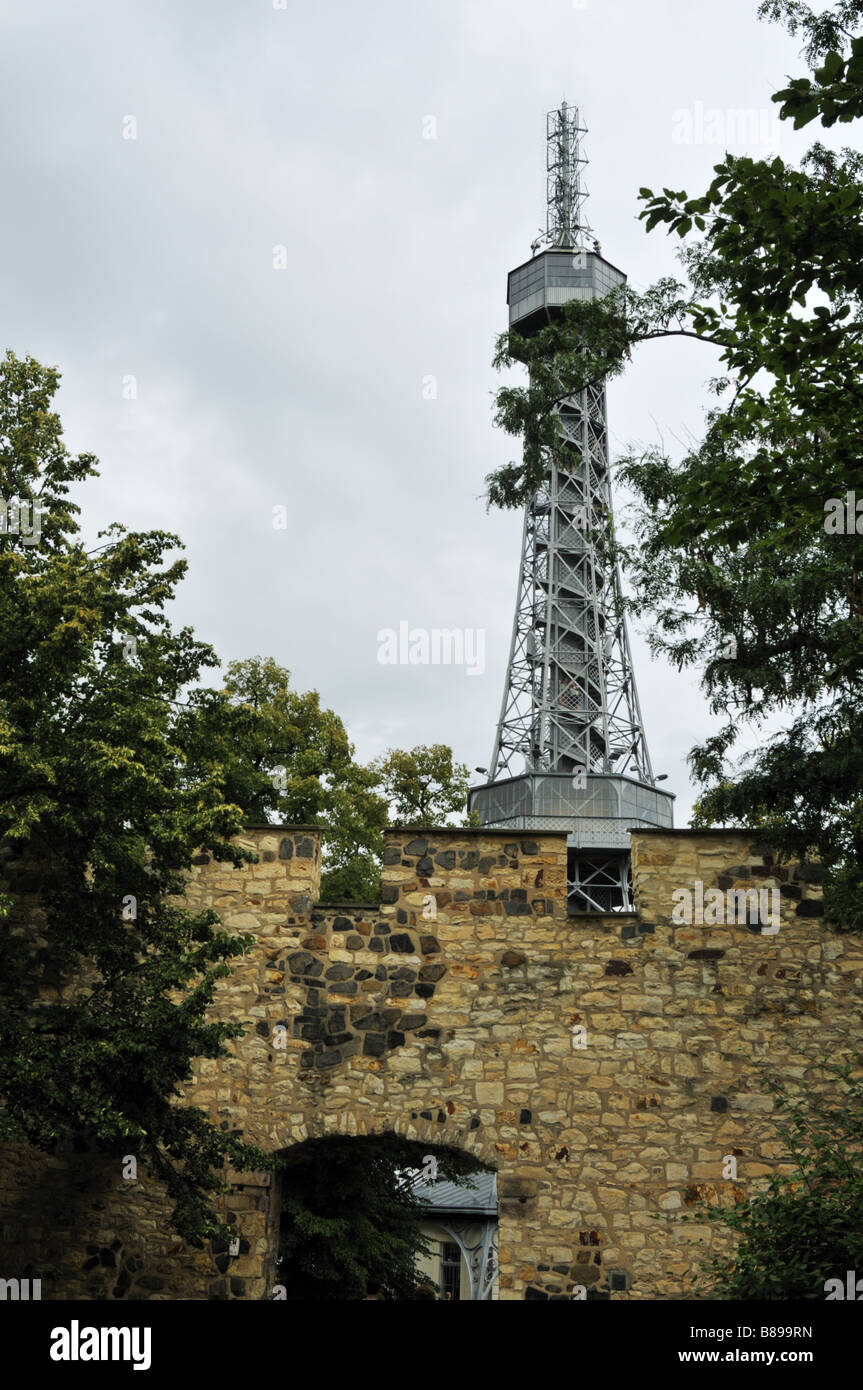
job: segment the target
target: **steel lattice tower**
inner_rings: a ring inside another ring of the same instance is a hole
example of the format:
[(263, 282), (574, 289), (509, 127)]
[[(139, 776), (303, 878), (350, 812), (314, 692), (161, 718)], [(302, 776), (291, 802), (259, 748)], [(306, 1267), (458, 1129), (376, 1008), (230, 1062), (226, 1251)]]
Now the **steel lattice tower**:
[[(558, 448), (547, 451), (547, 475), (526, 507), (516, 607), (507, 675), (487, 786), (471, 790), (471, 805), (485, 825), (526, 829), (569, 829), (570, 901), (573, 910), (620, 910), (629, 906), (629, 828), (671, 825), (672, 796), (656, 787), (644, 733), (622, 605), (620, 571), (602, 559), (593, 541), (611, 528), (612, 518), (605, 384), (599, 381), (557, 406)], [(606, 260), (584, 217), (583, 127), (577, 109), (563, 105), (547, 117), (547, 230), (533, 244), (534, 257), (508, 275), (509, 327), (527, 338), (552, 321), (568, 300), (600, 298), (625, 283), (626, 276)]]

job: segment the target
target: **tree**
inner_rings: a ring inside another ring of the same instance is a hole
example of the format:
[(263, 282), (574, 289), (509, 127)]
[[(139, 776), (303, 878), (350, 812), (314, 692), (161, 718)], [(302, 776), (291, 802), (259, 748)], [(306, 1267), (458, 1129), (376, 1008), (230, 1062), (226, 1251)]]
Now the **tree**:
[[(634, 545), (603, 537), (600, 517), (587, 518), (597, 544), (623, 563), (632, 587), (631, 612), (652, 619), (651, 645), (678, 666), (701, 666), (704, 689), (723, 725), (689, 755), (701, 791), (695, 823), (758, 825), (779, 858), (807, 858), (814, 849), (824, 865), (826, 912), (842, 928), (863, 930), (863, 542), (855, 524), (863, 409), (863, 156), (814, 144), (798, 169), (780, 160), (724, 156), (705, 195), (641, 189), (647, 230), (663, 225), (684, 240), (681, 258), (689, 284), (665, 278), (643, 295), (624, 287), (597, 303), (568, 303), (557, 321), (528, 342), (511, 332), (497, 342), (496, 364), (527, 364), (530, 383), (497, 394), (497, 422), (525, 440), (524, 460), (489, 475), (489, 502), (501, 506), (521, 505), (535, 488), (551, 451), (566, 467), (566, 450), (556, 428), (553, 406), (587, 384), (623, 370), (637, 344), (679, 335), (709, 346), (721, 365), (703, 435), (676, 464), (661, 450), (635, 451), (621, 461), (620, 474), (635, 496)], [(759, 11), (805, 33), (815, 81), (800, 79), (775, 96), (784, 119), (844, 121), (863, 113), (863, 41), (850, 30), (863, 11), (858, 0), (821, 17), (792, 0), (774, 0)], [(742, 728), (779, 715), (786, 725), (744, 762), (728, 763)], [(853, 517), (836, 530), (840, 498)]]
[(840, 1080), (842, 1095), (836, 1102), (791, 1097), (783, 1085), (767, 1079), (778, 1109), (789, 1116), (778, 1132), (787, 1144), (787, 1160), (794, 1171), (772, 1176), (759, 1196), (731, 1207), (710, 1203), (687, 1220), (709, 1221), (723, 1225), (738, 1238), (734, 1252), (701, 1263), (701, 1276), (694, 1276), (707, 1298), (734, 1300), (771, 1299), (824, 1300), (832, 1290), (827, 1281), (840, 1279), (844, 1297), (847, 1271), (863, 1271), (863, 1168), (859, 1162), (863, 1145), (863, 1082), (852, 1078), (850, 1066), (832, 1068)]
[[(354, 1138), (334, 1136), (295, 1146), (282, 1157), (283, 1195), (278, 1282), (285, 1287), (287, 1299), (316, 1300), (365, 1299), (369, 1286), (379, 1286), (385, 1298), (409, 1299), (423, 1278), (415, 1265), (417, 1257), (429, 1249), (420, 1229), (426, 1210), (412, 1183), (426, 1167), (429, 1145), (386, 1134)], [(488, 1167), (460, 1150), (439, 1148), (434, 1153), (438, 1181), (459, 1179)]]
[(290, 689), (290, 672), (268, 657), (229, 662), (223, 688), (194, 691), (179, 724), (189, 775), (217, 780), (226, 799), (240, 806), (248, 822), (266, 823), (271, 819), (289, 824), (320, 826), (323, 831), (324, 859), (321, 893), (322, 901), (378, 901), (380, 896), (380, 862), (388, 807), (375, 791), (376, 777), (354, 760), (354, 750), (340, 718), (331, 710), (321, 708), (318, 691), (300, 693)]
[(0, 1136), (51, 1152), (69, 1135), (117, 1156), (131, 1152), (151, 1164), (170, 1192), (175, 1229), (194, 1244), (222, 1229), (210, 1210), (210, 1194), (224, 1186), (218, 1171), (228, 1162), (240, 1169), (262, 1165), (258, 1150), (215, 1128), (201, 1110), (174, 1103), (194, 1057), (218, 1057), (244, 1027), (205, 1022), (215, 983), (251, 940), (220, 931), (214, 912), (190, 913), (181, 903), (186, 871), (201, 848), (229, 864), (249, 859), (229, 842), (242, 826), (240, 809), (226, 801), (216, 777), (186, 777), (176, 715), (184, 690), (217, 658), (186, 629), (174, 631), (163, 611), (185, 571), (185, 561), (165, 558), (180, 544), (169, 532), (131, 533), (113, 525), (96, 552), (84, 551), (70, 488), (97, 473), (92, 455), (69, 456), (53, 403), (59, 372), (8, 352), (0, 368), (0, 489), (16, 520), (0, 534), (0, 837), (4, 917), (0, 921)]
[[(446, 823), (446, 817), (466, 811), (469, 774), (467, 766), (453, 761), (452, 748), (438, 744), (429, 746), (419, 745), (409, 751), (391, 750), (371, 762), (370, 767), (392, 808), (393, 824), (420, 827), (440, 826)], [(476, 816), (464, 820), (466, 824), (474, 824)]]

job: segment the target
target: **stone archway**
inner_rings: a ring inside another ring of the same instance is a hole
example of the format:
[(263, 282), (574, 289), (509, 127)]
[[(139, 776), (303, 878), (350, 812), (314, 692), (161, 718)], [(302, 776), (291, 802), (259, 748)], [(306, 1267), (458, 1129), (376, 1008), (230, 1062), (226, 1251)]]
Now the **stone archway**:
[[(436, 1242), (446, 1240), (458, 1247), (462, 1256), (462, 1279), (473, 1300), (490, 1299), (497, 1275), (497, 1209), (489, 1213), (490, 1195), (495, 1195), (496, 1172), (474, 1155), (451, 1144), (441, 1133), (426, 1139), (408, 1122), (409, 1137), (403, 1137), (397, 1124), (358, 1136), (330, 1127), (327, 1134), (289, 1145), (280, 1155), (272, 1174), (273, 1248), (273, 1297), (278, 1300), (356, 1298), (365, 1296), (364, 1279), (373, 1278), (390, 1289), (389, 1297), (410, 1298), (424, 1282), (439, 1282), (431, 1270)], [(414, 1232), (425, 1242), (409, 1254)], [(332, 1235), (319, 1235), (319, 1223), (329, 1225)]]

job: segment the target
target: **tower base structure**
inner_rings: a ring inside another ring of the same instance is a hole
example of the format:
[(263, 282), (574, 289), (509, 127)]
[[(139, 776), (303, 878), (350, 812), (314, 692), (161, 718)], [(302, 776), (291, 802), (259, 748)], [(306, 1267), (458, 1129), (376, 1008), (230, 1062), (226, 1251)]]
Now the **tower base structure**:
[(471, 788), (468, 808), (478, 814), (483, 827), (520, 832), (567, 831), (568, 871), (568, 904), (570, 913), (631, 912), (630, 831), (640, 829), (672, 829), (674, 795), (633, 777), (611, 774), (575, 775), (528, 771), (522, 775)]

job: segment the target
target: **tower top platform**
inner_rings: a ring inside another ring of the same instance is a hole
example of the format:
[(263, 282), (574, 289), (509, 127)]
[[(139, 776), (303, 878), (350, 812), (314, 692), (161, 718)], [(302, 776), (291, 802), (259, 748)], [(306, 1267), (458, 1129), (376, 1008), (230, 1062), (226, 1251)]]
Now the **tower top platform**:
[(509, 327), (516, 330), (523, 336), (529, 336), (543, 327), (554, 317), (554, 311), (570, 301), (600, 299), (626, 283), (626, 275), (597, 252), (583, 248), (567, 248), (551, 247), (540, 252), (510, 272), (508, 277), (507, 300), (509, 307)]

